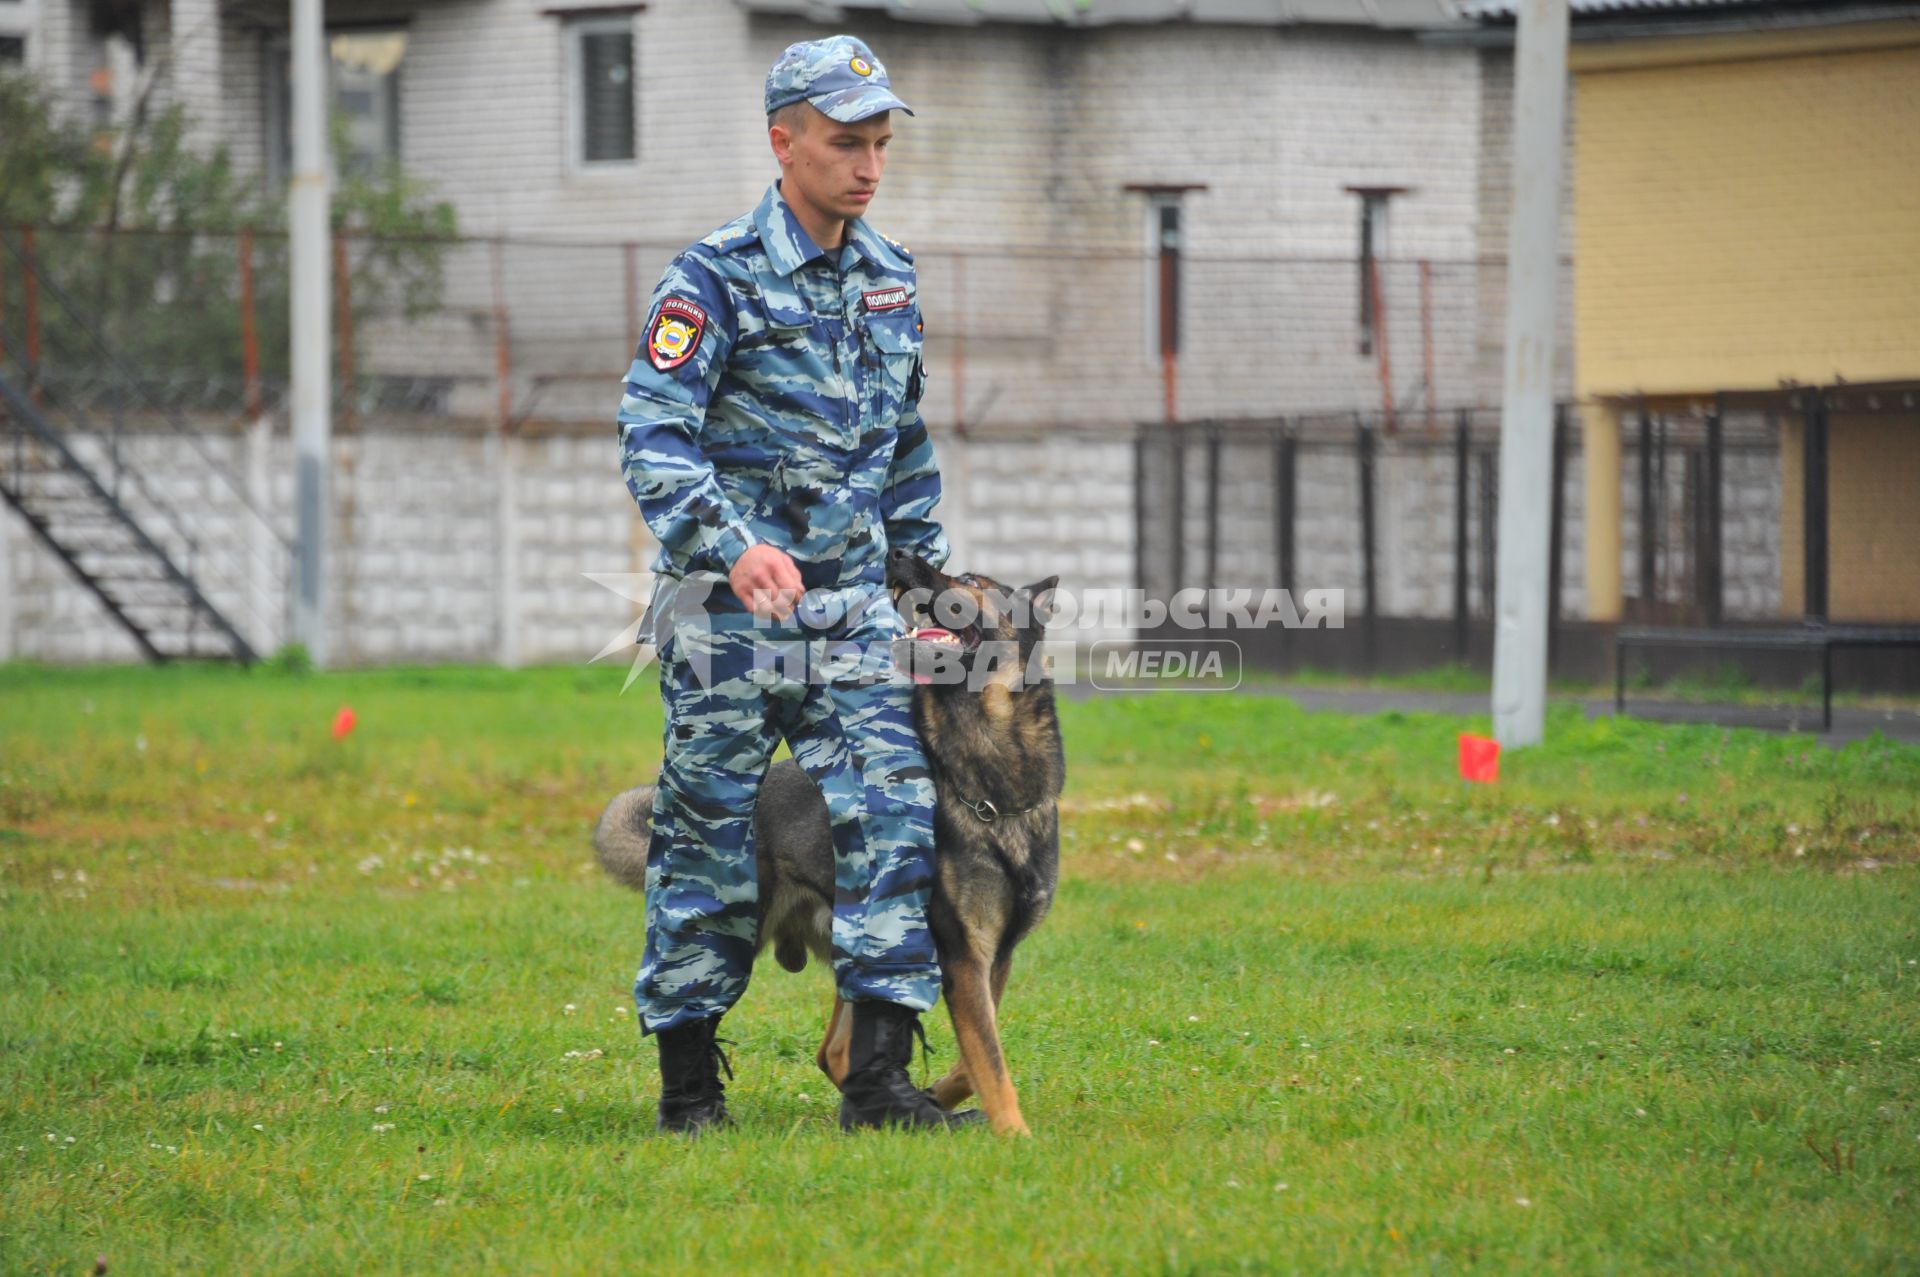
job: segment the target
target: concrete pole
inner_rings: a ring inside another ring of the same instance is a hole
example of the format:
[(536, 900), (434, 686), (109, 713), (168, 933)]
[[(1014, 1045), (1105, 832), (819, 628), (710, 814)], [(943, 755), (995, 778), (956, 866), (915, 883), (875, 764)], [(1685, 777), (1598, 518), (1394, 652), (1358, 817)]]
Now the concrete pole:
[(296, 460), (296, 508), (297, 532), (292, 639), (305, 645), (316, 666), (325, 666), (328, 654), (325, 597), (331, 397), (331, 276), (326, 138), (327, 60), (321, 0), (292, 0), (292, 56), (293, 170), (290, 189), (291, 326), (291, 398)]
[(1553, 416), (1553, 358), (1556, 336), (1559, 228), (1568, 44), (1568, 0), (1523, 0), (1518, 9), (1508, 288), (1499, 498), (1493, 698), (1494, 734), (1505, 748), (1523, 747), (1542, 741), (1546, 679)]

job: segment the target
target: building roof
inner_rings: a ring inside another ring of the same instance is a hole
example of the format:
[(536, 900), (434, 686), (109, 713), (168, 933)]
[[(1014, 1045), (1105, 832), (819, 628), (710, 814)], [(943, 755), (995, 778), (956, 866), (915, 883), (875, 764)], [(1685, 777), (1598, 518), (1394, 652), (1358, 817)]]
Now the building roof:
[[(1907, 16), (1920, 9), (1912, 0), (1888, 0), (1882, 3), (1834, 3), (1829, 0), (1568, 0), (1573, 17), (1597, 20), (1641, 18), (1656, 21), (1688, 18), (1735, 21), (1745, 18), (1776, 18), (1791, 14), (1813, 19), (1828, 17), (1841, 22), (1884, 16)], [(1449, 6), (1460, 19), (1487, 23), (1512, 22), (1520, 7), (1520, 0), (1456, 0)]]
[(832, 22), (857, 13), (880, 13), (904, 21), (969, 25), (990, 22), (1044, 24), (1072, 27), (1179, 22), (1249, 25), (1319, 24), (1426, 30), (1463, 26), (1466, 22), (1449, 0), (735, 0), (750, 12), (793, 14)]
[[(1628, 13), (1646, 11), (1678, 11), (1720, 9), (1740, 7), (1758, 7), (1764, 0), (1569, 0), (1570, 11), (1575, 14)], [(1518, 0), (1461, 0), (1453, 6), (1462, 18), (1491, 19), (1514, 18), (1520, 5)]]

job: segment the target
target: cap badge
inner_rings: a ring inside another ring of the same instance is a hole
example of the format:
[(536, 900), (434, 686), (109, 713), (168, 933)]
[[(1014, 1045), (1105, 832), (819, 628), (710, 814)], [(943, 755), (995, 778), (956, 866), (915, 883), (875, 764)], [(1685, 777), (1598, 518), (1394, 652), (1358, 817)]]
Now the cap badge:
[(849, 67), (858, 75), (865, 77), (871, 76), (875, 70), (873, 64), (863, 57), (856, 56), (851, 59)]

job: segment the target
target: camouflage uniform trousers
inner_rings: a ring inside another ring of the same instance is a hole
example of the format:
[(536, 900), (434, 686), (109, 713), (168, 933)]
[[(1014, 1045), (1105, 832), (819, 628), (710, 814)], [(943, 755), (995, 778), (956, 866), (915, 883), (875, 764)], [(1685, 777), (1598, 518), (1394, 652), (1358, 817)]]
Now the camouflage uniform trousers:
[(911, 716), (911, 685), (894, 676), (888, 644), (905, 628), (885, 596), (825, 631), (725, 614), (672, 620), (658, 650), (666, 721), (664, 765), (655, 795), (646, 884), (646, 947), (634, 991), (643, 1035), (722, 1014), (745, 992), (757, 944), (757, 878), (751, 821), (761, 780), (781, 737), (827, 799), (836, 859), (832, 963), (840, 996), (931, 1009), (941, 978), (926, 915), (933, 879), (933, 784)]

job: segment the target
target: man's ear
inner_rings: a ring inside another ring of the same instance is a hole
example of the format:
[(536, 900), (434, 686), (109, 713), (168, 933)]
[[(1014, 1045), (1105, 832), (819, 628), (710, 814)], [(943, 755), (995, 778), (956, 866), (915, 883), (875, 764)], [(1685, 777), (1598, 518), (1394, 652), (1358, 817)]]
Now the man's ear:
[(1044, 625), (1054, 617), (1054, 595), (1059, 579), (1057, 574), (1021, 588), (1020, 594), (1026, 599), (1036, 624)]

